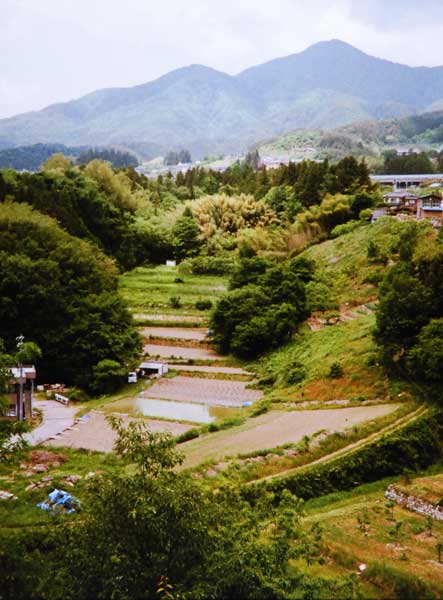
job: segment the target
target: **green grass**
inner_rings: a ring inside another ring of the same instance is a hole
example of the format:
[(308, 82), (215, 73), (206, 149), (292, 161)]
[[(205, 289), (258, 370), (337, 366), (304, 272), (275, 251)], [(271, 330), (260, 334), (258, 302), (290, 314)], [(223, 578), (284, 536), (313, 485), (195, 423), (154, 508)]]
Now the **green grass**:
[(379, 246), (381, 253), (386, 255), (388, 259), (394, 257), (394, 248), (405, 225), (393, 218), (383, 218), (374, 223), (356, 229), (352, 232), (310, 247), (302, 255), (315, 261), (322, 272), (322, 276), (326, 283), (330, 286), (333, 296), (337, 298), (340, 304), (347, 302), (351, 304), (361, 304), (372, 301), (377, 295), (376, 286), (367, 282), (376, 271), (384, 272), (385, 267), (380, 264), (369, 262), (367, 255), (367, 249), (369, 241), (373, 241)]
[[(198, 324), (206, 320), (210, 311), (200, 311), (195, 308), (195, 302), (199, 300), (210, 300), (214, 303), (225, 293), (228, 279), (220, 276), (185, 275), (180, 273), (177, 267), (156, 266), (158, 267), (139, 267), (130, 272), (123, 274), (120, 279), (120, 290), (129, 305), (132, 312), (136, 314), (190, 316), (195, 317)], [(148, 319), (141, 317), (142, 324), (153, 324), (164, 325), (164, 322), (153, 319)], [(180, 298), (180, 307), (172, 308), (170, 301), (171, 296)], [(182, 279), (183, 283), (176, 282), (177, 279)]]
[[(436, 599), (443, 596), (443, 567), (438, 566), (436, 544), (443, 539), (443, 523), (433, 521), (433, 536), (426, 534), (426, 517), (394, 505), (394, 520), (385, 505), (384, 492), (391, 482), (404, 488), (403, 477), (391, 477), (344, 492), (335, 493), (308, 501), (304, 506), (305, 516), (302, 521), (302, 527), (308, 529), (317, 521), (323, 530), (322, 554), (332, 573), (356, 572), (359, 564), (364, 563), (368, 567), (361, 579), (376, 586), (377, 593), (373, 598), (385, 598), (419, 597), (412, 591), (420, 578), (434, 592)], [(439, 464), (417, 475), (408, 486), (418, 496), (421, 488), (441, 490), (443, 466)], [(359, 525), (359, 520), (365, 513), (369, 525), (365, 533)], [(405, 580), (410, 591), (408, 596), (402, 596), (400, 591)], [(402, 522), (396, 534), (395, 522)]]
[[(259, 376), (264, 377), (272, 376), (275, 382), (269, 396), (271, 400), (295, 401), (372, 400), (378, 398), (385, 398), (388, 394), (388, 386), (381, 368), (374, 363), (376, 347), (372, 339), (372, 332), (375, 320), (373, 314), (360, 316), (353, 320), (324, 328), (314, 332), (306, 328), (291, 343), (271, 354), (261, 361), (259, 368)], [(301, 383), (291, 386), (286, 383), (288, 373), (296, 363), (303, 365), (305, 378)], [(331, 365), (336, 362), (340, 363), (344, 374), (340, 377), (334, 379), (329, 376)]]
[[(17, 500), (0, 501), (0, 528), (7, 528), (49, 525), (54, 522), (52, 516), (35, 505), (47, 499), (47, 494), (55, 488), (66, 490), (81, 501), (84, 497), (87, 483), (84, 477), (87, 473), (92, 472), (98, 473), (102, 472), (113, 473), (119, 471), (122, 467), (118, 458), (112, 453), (107, 454), (66, 448), (53, 449), (55, 454), (64, 454), (69, 460), (56, 468), (50, 467), (48, 471), (28, 477), (24, 474), (26, 470), (19, 468), (18, 464), (6, 465), (0, 465), (0, 489), (10, 492), (17, 496)], [(32, 483), (40, 481), (45, 475), (50, 475), (54, 478), (44, 488), (29, 490), (25, 488)], [(82, 475), (82, 479), (71, 488), (63, 481), (63, 477), (72, 474)], [(27, 453), (22, 456), (22, 462), (26, 463)], [(79, 515), (75, 513), (68, 518), (75, 518)]]

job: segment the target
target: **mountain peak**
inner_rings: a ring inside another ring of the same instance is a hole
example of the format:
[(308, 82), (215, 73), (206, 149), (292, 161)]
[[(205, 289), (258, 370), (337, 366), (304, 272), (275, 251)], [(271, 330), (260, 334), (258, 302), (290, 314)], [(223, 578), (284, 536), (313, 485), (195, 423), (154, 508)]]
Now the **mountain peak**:
[(330, 39), (315, 44), (301, 52), (269, 61), (233, 76), (200, 64), (192, 64), (170, 72), (155, 80), (135, 87), (100, 90), (77, 100), (0, 121), (0, 146), (7, 147), (40, 142), (61, 143), (68, 145), (150, 144), (165, 151), (175, 147), (186, 147), (196, 156), (207, 153), (239, 151), (259, 138), (298, 128), (329, 128), (365, 119), (391, 117), (419, 112), (443, 101), (443, 67), (425, 69), (408, 67), (374, 57), (339, 39)]

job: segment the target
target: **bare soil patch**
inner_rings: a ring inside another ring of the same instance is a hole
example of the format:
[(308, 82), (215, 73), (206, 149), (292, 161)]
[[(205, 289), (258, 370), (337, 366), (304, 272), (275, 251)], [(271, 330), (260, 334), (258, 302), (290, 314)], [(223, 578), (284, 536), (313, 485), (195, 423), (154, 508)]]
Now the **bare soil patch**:
[(215, 374), (220, 373), (234, 375), (243, 375), (252, 376), (253, 374), (240, 368), (234, 367), (211, 366), (185, 365), (173, 365), (173, 369), (177, 371), (183, 371), (199, 373)]
[(144, 327), (140, 329), (140, 333), (145, 337), (151, 336), (157, 338), (170, 339), (189, 340), (204, 341), (206, 337), (207, 329), (203, 328), (190, 328), (168, 327)]
[(69, 459), (66, 455), (45, 450), (32, 450), (29, 454), (27, 460), (31, 464), (35, 464), (58, 465), (69, 461)]
[(222, 360), (225, 358), (212, 351), (214, 350), (203, 348), (190, 348), (179, 346), (166, 345), (146, 344), (144, 347), (144, 352), (151, 356), (159, 356), (165, 358), (174, 357), (176, 358), (212, 360)]
[[(114, 443), (116, 439), (116, 434), (109, 425), (104, 414), (97, 411), (91, 411), (89, 420), (77, 425), (74, 429), (67, 431), (56, 439), (48, 441), (47, 444), (54, 447), (62, 447), (79, 448), (96, 451), (108, 452), (112, 451)], [(169, 431), (175, 436), (180, 434), (193, 427), (191, 425), (152, 419), (143, 419), (143, 422), (147, 424), (151, 430), (155, 432), (162, 431)], [(137, 419), (127, 416), (122, 416), (124, 422), (127, 423)]]

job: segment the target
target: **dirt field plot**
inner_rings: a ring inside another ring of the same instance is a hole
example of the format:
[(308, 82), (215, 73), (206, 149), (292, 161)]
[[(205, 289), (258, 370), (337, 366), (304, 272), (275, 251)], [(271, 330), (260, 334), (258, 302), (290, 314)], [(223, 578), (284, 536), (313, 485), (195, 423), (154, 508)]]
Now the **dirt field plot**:
[(320, 430), (326, 430), (330, 432), (342, 430), (367, 420), (384, 416), (396, 409), (398, 405), (393, 404), (362, 407), (335, 409), (298, 411), (290, 412), (273, 411), (249, 421), (244, 425), (234, 429), (214, 433), (186, 443), (182, 446), (187, 455), (185, 467), (194, 466), (208, 459), (221, 459), (225, 456), (234, 456), (240, 453), (252, 452), (257, 450), (276, 447), (288, 443), (297, 443), (306, 435), (311, 435)]
[[(57, 439), (48, 441), (46, 445), (58, 447), (63, 447), (80, 448), (90, 450), (108, 452), (112, 451), (116, 435), (106, 420), (106, 415), (95, 411), (91, 411), (89, 421), (75, 425), (73, 429), (59, 436)], [(152, 419), (143, 419), (143, 422), (147, 424), (152, 431), (170, 431), (174, 436), (178, 435), (191, 428), (192, 425), (185, 424)], [(122, 417), (126, 423), (135, 419), (134, 417)]]
[(175, 357), (176, 358), (207, 360), (222, 360), (224, 357), (217, 355), (214, 351), (202, 348), (192, 348), (177, 346), (167, 346), (151, 344), (146, 344), (143, 351), (151, 356), (159, 356), (165, 358)]
[(207, 329), (203, 328), (156, 327), (145, 327), (140, 329), (140, 333), (145, 337), (153, 336), (168, 339), (173, 339), (192, 340), (201, 341), (205, 340)]
[(230, 375), (248, 375), (253, 376), (253, 374), (241, 368), (235, 367), (208, 366), (199, 365), (195, 366), (191, 365), (172, 365), (171, 368), (176, 371), (184, 371), (200, 373), (211, 373), (215, 374), (220, 373)]
[(220, 406), (241, 407), (246, 402), (253, 402), (261, 398), (262, 392), (258, 390), (246, 389), (246, 383), (239, 381), (207, 379), (200, 379), (193, 377), (178, 376), (172, 379), (164, 379), (157, 381), (154, 385), (144, 392), (144, 396), (150, 398), (165, 399), (206, 404)]

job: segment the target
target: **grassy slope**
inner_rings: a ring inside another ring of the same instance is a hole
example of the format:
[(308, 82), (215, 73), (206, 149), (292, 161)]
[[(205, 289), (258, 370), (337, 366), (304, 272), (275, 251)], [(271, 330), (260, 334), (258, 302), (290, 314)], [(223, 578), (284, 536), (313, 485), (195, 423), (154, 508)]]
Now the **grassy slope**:
[[(365, 306), (376, 309), (377, 285), (367, 282), (376, 274), (382, 275), (385, 270), (383, 265), (370, 262), (367, 257), (367, 247), (370, 240), (374, 241), (387, 256), (392, 256), (391, 246), (396, 242), (403, 225), (394, 219), (383, 219), (372, 225), (363, 226), (350, 233), (314, 246), (304, 252), (303, 256), (315, 260), (320, 279), (327, 284), (331, 294), (345, 313), (352, 313), (353, 319), (324, 327), (312, 332), (307, 326), (303, 326), (292, 342), (268, 356), (260, 363), (259, 372), (264, 376), (271, 374), (276, 380), (270, 394), (273, 399), (297, 401), (327, 401), (347, 399), (360, 400), (382, 398), (387, 400), (390, 396), (389, 385), (381, 369), (376, 363), (376, 347), (372, 339), (372, 331), (375, 321), (374, 313), (367, 313)], [(287, 383), (287, 374), (296, 363), (303, 365), (306, 375), (302, 383), (290, 387)], [(335, 379), (329, 378), (329, 370), (333, 362), (339, 362), (343, 369), (343, 376)], [(328, 313), (317, 317), (328, 317)]]
[[(195, 308), (195, 302), (199, 300), (210, 300), (214, 302), (226, 291), (227, 279), (223, 277), (211, 276), (182, 275), (176, 267), (158, 266), (160, 267), (139, 267), (130, 272), (123, 275), (120, 280), (120, 290), (127, 301), (132, 312), (137, 315), (149, 314), (153, 316), (152, 322), (163, 316), (180, 317), (193, 317), (197, 324), (207, 321), (208, 311), (200, 311)], [(170, 297), (180, 297), (180, 307), (172, 308), (170, 301)], [(176, 279), (182, 279), (183, 283), (177, 282)], [(138, 320), (146, 322), (146, 318)], [(159, 320), (159, 324), (166, 324)]]
[[(314, 522), (319, 523), (323, 531), (322, 554), (332, 573), (343, 573), (343, 569), (349, 573), (357, 572), (359, 564), (364, 563), (368, 568), (361, 582), (370, 582), (378, 584), (372, 591), (375, 598), (398, 597), (393, 591), (396, 570), (402, 576), (412, 576), (423, 579), (429, 586), (434, 588), (437, 598), (443, 595), (443, 566), (437, 562), (438, 556), (436, 548), (437, 543), (443, 539), (443, 522), (433, 522), (432, 536), (428, 534), (425, 517), (396, 506), (393, 511), (394, 521), (391, 512), (385, 508), (384, 492), (390, 483), (398, 484), (402, 489), (415, 493), (422, 487), (434, 491), (434, 495), (440, 493), (442, 488), (442, 466), (431, 468), (426, 476), (412, 481), (408, 486), (397, 477), (362, 486), (350, 492), (342, 492), (333, 494), (307, 502), (305, 506), (306, 516), (303, 521), (303, 527), (310, 528)], [(380, 568), (370, 569), (374, 562), (387, 564), (387, 575), (381, 575)], [(368, 525), (366, 534), (359, 525), (358, 518), (367, 517)], [(398, 534), (394, 525), (400, 522)]]

